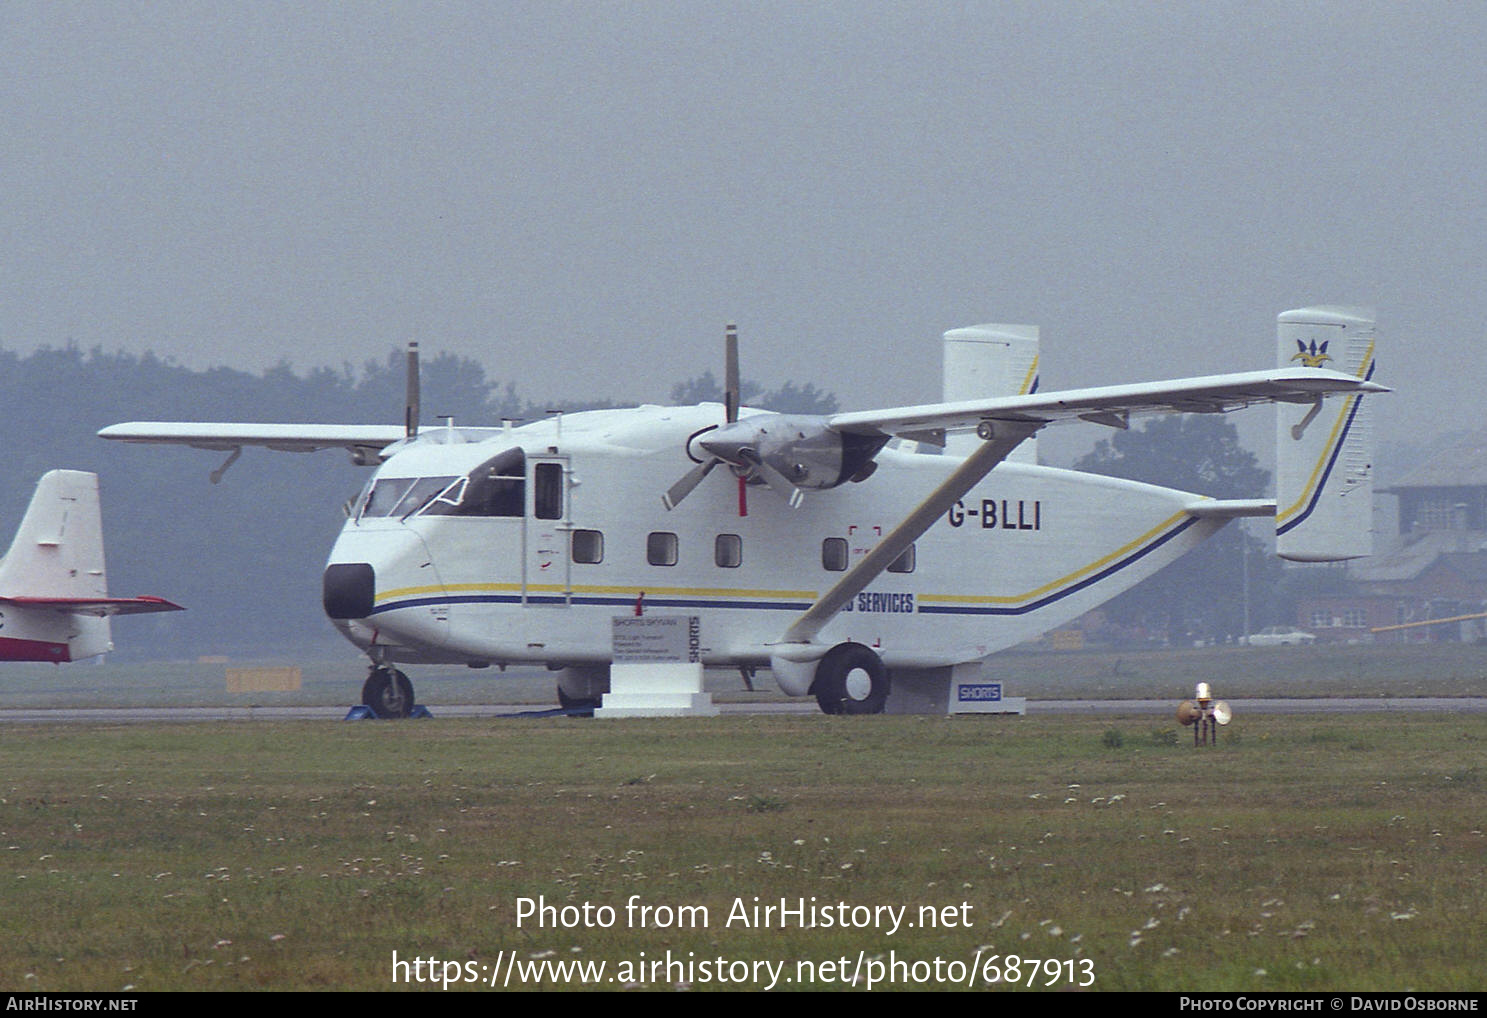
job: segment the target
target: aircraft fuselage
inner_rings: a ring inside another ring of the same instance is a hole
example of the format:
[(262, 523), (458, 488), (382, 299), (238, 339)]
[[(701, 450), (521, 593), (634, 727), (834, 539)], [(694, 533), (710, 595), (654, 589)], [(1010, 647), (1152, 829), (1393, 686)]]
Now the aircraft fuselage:
[[(611, 617), (642, 611), (700, 616), (705, 664), (765, 665), (787, 628), (954, 469), (958, 458), (890, 448), (877, 454), (878, 469), (869, 479), (809, 494), (797, 509), (762, 484), (749, 486), (741, 516), (739, 481), (727, 470), (714, 471), (674, 512), (662, 509), (659, 495), (693, 463), (685, 457), (689, 437), (722, 421), (721, 406), (591, 411), (460, 441), (462, 432), (430, 430), (386, 459), (358, 500), (330, 556), (326, 576), (326, 609), (348, 640), (393, 662), (594, 665), (610, 661)], [(1156, 571), (1216, 531), (1225, 521), (1189, 515), (1196, 495), (1134, 482), (1021, 463), (1002, 462), (827, 624), (814, 641), (829, 646), (851, 641), (873, 647), (889, 668), (935, 667), (973, 660), (1037, 636), (1079, 615)]]

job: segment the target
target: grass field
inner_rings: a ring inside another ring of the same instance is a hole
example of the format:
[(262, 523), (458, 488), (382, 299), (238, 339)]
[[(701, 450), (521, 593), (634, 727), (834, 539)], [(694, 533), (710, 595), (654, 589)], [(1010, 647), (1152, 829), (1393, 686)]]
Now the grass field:
[[(447, 721), (350, 725), (313, 722), (0, 728), (0, 990), (394, 989), (394, 959), (440, 962), (401, 969), (400, 987), (431, 989), (418, 975), (500, 976), (509, 964), (604, 963), (600, 986), (717, 987), (722, 973), (751, 987), (844, 988), (865, 974), (898, 988), (946, 988), (949, 977), (978, 986), (992, 969), (964, 972), (978, 954), (1001, 978), (1107, 990), (1482, 989), (1481, 916), (1487, 912), (1487, 717), (1480, 715), (1243, 715), (1205, 750), (1166, 715), (1109, 718), (749, 717), (614, 721)], [(860, 928), (743, 925), (729, 915), (757, 903), (908, 908), (896, 933), (884, 911)], [(540, 899), (555, 912), (517, 921), (522, 898)], [(580, 984), (549, 970), (510, 985)], [(630, 900), (651, 908), (646, 926), (624, 908)], [(638, 969), (668, 957), (693, 969)], [(1009, 956), (1054, 961), (1036, 969)]]

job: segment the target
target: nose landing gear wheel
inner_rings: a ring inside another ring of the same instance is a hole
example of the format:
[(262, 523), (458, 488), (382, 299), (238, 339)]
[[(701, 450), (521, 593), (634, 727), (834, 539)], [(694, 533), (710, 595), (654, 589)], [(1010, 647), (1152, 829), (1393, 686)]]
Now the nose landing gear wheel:
[(409, 716), (414, 705), (414, 694), (412, 684), (403, 672), (385, 666), (372, 668), (362, 690), (362, 702), (379, 718), (405, 718)]

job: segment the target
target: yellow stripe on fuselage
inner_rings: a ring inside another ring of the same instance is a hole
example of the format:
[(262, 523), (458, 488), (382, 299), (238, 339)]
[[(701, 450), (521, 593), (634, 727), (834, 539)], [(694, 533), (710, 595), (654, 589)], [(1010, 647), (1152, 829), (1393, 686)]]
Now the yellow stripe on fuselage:
[[(1022, 594), (1009, 596), (924, 593), (918, 599), (926, 603), (951, 604), (987, 604), (1010, 605), (1039, 599), (1063, 587), (1076, 583), (1158, 539), (1171, 529), (1189, 518), (1187, 512), (1177, 512), (1137, 537), (1095, 560), (1056, 579)], [(548, 594), (570, 592), (576, 595), (632, 595), (642, 589), (651, 597), (728, 597), (744, 599), (816, 600), (819, 592), (806, 590), (665, 587), (643, 585), (574, 585), (571, 589), (559, 584), (529, 584), (526, 589), (529, 594)], [(374, 600), (379, 603), (410, 597), (463, 593), (521, 593), (522, 585), (515, 583), (467, 583), (459, 584), (413, 586), (380, 591)]]
[(381, 591), (375, 594), (375, 601), (380, 602), (400, 598), (452, 593), (519, 593), (522, 589), (520, 584), (469, 583), (465, 584), (427, 585), (398, 588)]
[(920, 596), (920, 601), (949, 604), (1015, 604), (1038, 599), (1062, 587), (1077, 582), (1161, 536), (1168, 530), (1189, 518), (1187, 512), (1178, 512), (1141, 535), (1104, 556), (1059, 578), (1023, 594), (1010, 596), (975, 595), (925, 594)]
[[(549, 584), (527, 584), (526, 592), (547, 594), (569, 592), (581, 595), (633, 595), (641, 591), (650, 596), (725, 597), (763, 599), (814, 600), (818, 595), (816, 591), (761, 589), (666, 587), (640, 584), (620, 585), (573, 585)], [(375, 601), (379, 603), (402, 598), (459, 593), (520, 593), (523, 589), (520, 583), (464, 583), (455, 584), (415, 586), (385, 590), (376, 594)]]

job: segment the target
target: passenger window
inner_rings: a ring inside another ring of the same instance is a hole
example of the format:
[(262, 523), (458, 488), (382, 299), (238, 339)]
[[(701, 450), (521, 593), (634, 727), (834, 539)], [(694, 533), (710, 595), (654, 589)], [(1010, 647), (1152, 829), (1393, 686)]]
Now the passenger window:
[(841, 538), (828, 538), (823, 541), (822, 548), (822, 567), (829, 571), (843, 571), (847, 570), (848, 550), (848, 544), (846, 540)]
[(715, 540), (715, 565), (724, 568), (735, 568), (741, 565), (742, 555), (741, 536), (733, 534), (719, 534)]
[(676, 534), (667, 532), (653, 532), (647, 536), (647, 560), (650, 565), (673, 566), (678, 562), (678, 539)]
[(912, 573), (916, 566), (916, 547), (913, 543), (909, 545), (895, 560), (886, 567), (888, 572), (897, 573)]
[(563, 514), (563, 468), (560, 463), (537, 463), (534, 472), (534, 513), (536, 518), (550, 520), (561, 519)]
[(571, 552), (572, 562), (586, 564), (596, 564), (602, 562), (604, 546), (604, 541), (602, 532), (594, 530), (585, 530), (580, 529), (572, 532)]

